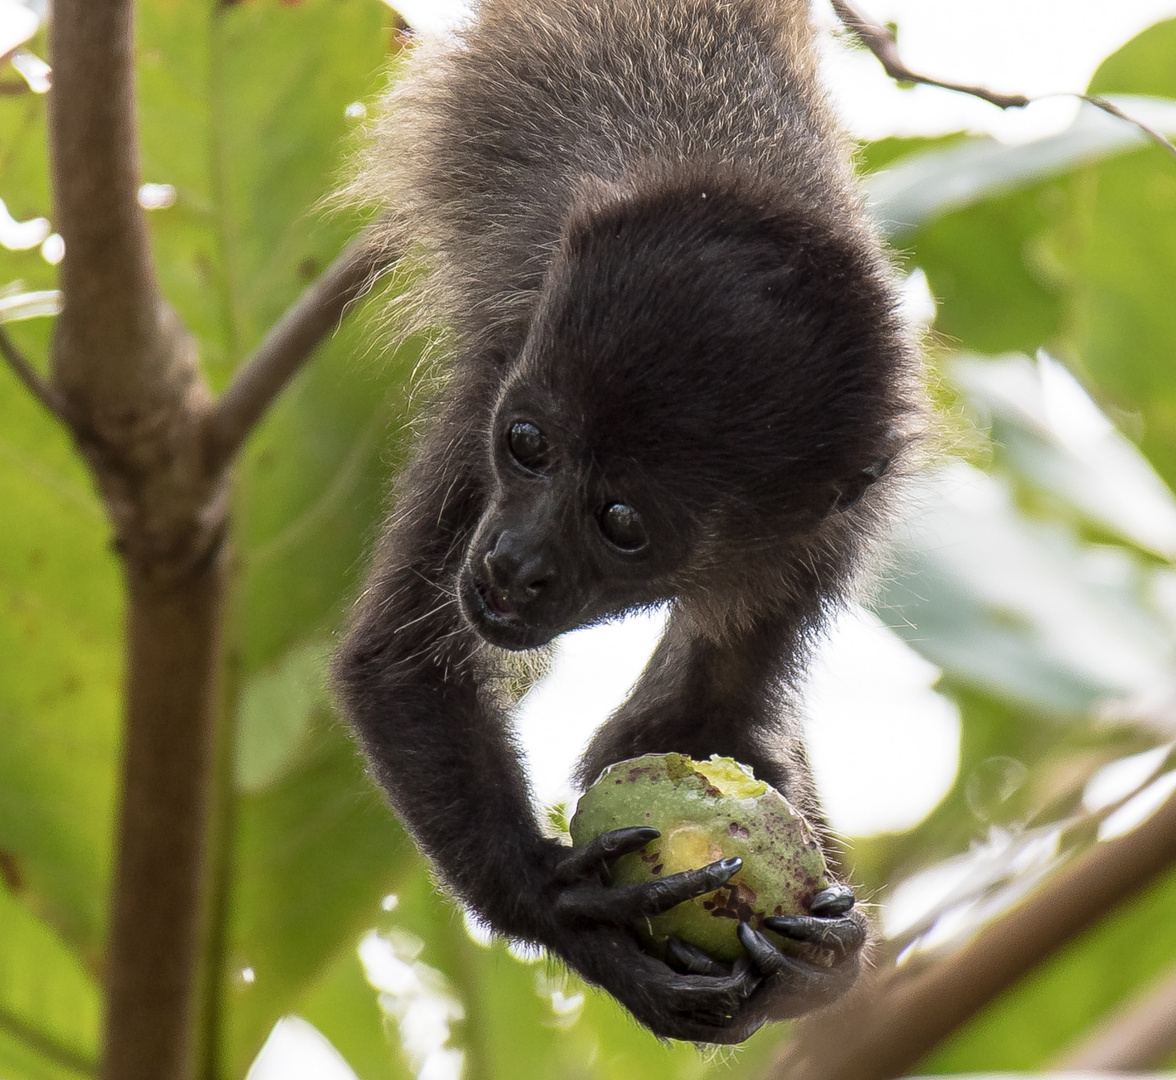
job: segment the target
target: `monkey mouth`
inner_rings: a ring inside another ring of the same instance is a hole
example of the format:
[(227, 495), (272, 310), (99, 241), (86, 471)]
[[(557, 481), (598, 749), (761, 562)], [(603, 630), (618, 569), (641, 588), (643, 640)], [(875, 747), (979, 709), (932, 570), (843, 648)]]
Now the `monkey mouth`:
[(510, 650), (528, 649), (542, 643), (542, 634), (529, 624), (517, 606), (502, 590), (467, 577), (459, 592), (465, 616), (472, 628), (485, 640), (493, 645)]
[(521, 619), (517, 607), (506, 595), (502, 590), (486, 585), (478, 585), (478, 591), (485, 613), (498, 620), (516, 622)]
[(467, 622), (478, 635), (491, 645), (511, 651), (534, 649), (549, 642), (559, 631), (533, 619), (533, 614), (511, 599), (504, 590), (478, 581), (470, 575), (465, 577), (459, 588), (460, 603)]

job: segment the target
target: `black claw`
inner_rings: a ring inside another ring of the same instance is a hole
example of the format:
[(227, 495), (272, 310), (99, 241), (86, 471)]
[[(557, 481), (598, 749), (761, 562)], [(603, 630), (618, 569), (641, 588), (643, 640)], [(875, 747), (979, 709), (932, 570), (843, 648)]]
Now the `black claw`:
[(639, 918), (660, 914), (683, 902), (714, 891), (723, 885), (743, 864), (736, 858), (713, 863), (701, 868), (638, 884), (608, 886), (589, 884), (564, 890), (556, 901), (557, 911), (566, 916), (621, 925), (629, 924)]
[(697, 870), (685, 871), (633, 887), (641, 891), (644, 898), (638, 913), (642, 915), (659, 914), (682, 902), (713, 892), (727, 882), (742, 867), (742, 859), (734, 858), (710, 864)]
[(811, 1007), (814, 1002), (834, 1000), (852, 980), (852, 975), (847, 978), (840, 974), (845, 968), (823, 969), (781, 953), (763, 935), (746, 923), (741, 923), (738, 928), (740, 940), (749, 954), (752, 965), (765, 977), (775, 977), (788, 987), (788, 998), (801, 1004), (800, 1009), (780, 1015), (797, 1015)]
[(749, 924), (741, 922), (737, 928), (738, 937), (749, 956), (752, 964), (762, 975), (771, 975), (780, 973), (788, 968), (790, 959), (783, 954), (766, 938)]
[(676, 970), (682, 973), (718, 977), (731, 975), (731, 972), (700, 949), (675, 937), (670, 937), (667, 943), (667, 962)]
[(648, 826), (635, 826), (617, 829), (602, 834), (593, 842), (600, 845), (608, 858), (631, 852), (660, 837), (661, 833), (658, 829)]
[(849, 918), (821, 918), (809, 916), (770, 916), (763, 921), (766, 927), (788, 938), (809, 943), (830, 950), (838, 962), (851, 953), (861, 948), (865, 941), (866, 935), (864, 926), (860, 921)]
[(856, 900), (853, 890), (848, 886), (841, 884), (835, 884), (816, 894), (810, 908), (811, 915), (822, 917), (834, 917), (843, 915), (853, 908)]

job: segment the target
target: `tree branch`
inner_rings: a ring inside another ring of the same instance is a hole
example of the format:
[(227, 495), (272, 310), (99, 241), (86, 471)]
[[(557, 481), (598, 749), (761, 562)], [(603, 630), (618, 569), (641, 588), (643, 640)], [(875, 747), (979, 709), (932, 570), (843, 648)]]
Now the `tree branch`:
[(134, 92), (133, 0), (55, 0), (48, 38), (55, 85), (49, 99), (49, 140), (55, 223), (66, 243), (60, 274), (63, 305), (56, 324), (47, 383), (15, 349), (4, 356), (40, 400), (60, 405), (90, 466), (114, 526), (127, 589), (124, 728), (116, 858), (107, 953), (101, 1080), (191, 1080), (200, 1048), (215, 1046), (212, 1010), (205, 1007), (219, 974), (208, 960), (208, 931), (217, 875), (209, 844), (228, 761), (219, 714), (223, 627), (230, 560), (226, 556), (228, 467), (248, 432), (374, 274), (371, 250), (361, 240), (344, 254), (286, 315), (214, 409), (189, 335), (162, 298), (153, 267), (144, 212), (138, 203), (139, 177)]
[(1099, 843), (1053, 876), (1034, 894), (949, 957), (917, 971), (903, 968), (880, 977), (876, 985), (859, 996), (857, 1003), (832, 1016), (816, 1017), (804, 1023), (771, 1074), (790, 1080), (885, 1080), (909, 1072), (937, 1045), (1020, 978), (1176, 864), (1176, 799), (1173, 795), (1145, 823), (1120, 838)]
[(1051, 1071), (1086, 1072), (1136, 1072), (1163, 1067), (1176, 1051), (1176, 966), (1155, 984), (1117, 1010), (1080, 1041), (1057, 1057), (1047, 1069)]
[(347, 307), (367, 291), (380, 268), (390, 261), (365, 234), (353, 241), (283, 315), (250, 359), (245, 362), (208, 417), (207, 433), (209, 466), (217, 470), (230, 462), (289, 380), (307, 361), (321, 341), (336, 328)]
[(0, 325), (0, 351), (18, 379), (35, 398), (57, 419), (65, 422), (65, 412), (64, 403), (51, 384), (46, 381), (12, 341)]
[(163, 336), (159, 298), (143, 211), (138, 204), (138, 144), (135, 121), (133, 11), (132, 0), (57, 0), (49, 28), (49, 47), (54, 76), (53, 92), (48, 96), (49, 142), (55, 225), (65, 241), (65, 254), (59, 269), (64, 303), (55, 334), (54, 381), (67, 400), (76, 401), (80, 415), (91, 414), (101, 429), (116, 425), (110, 415), (134, 409), (134, 403), (171, 398), (172, 371), (159, 357)]
[(1161, 132), (1138, 119), (1124, 112), (1106, 98), (1087, 94), (1076, 94), (1079, 99), (1105, 112), (1134, 126), (1150, 139), (1161, 147), (1170, 155), (1176, 158), (1176, 145)]
[(1082, 93), (1047, 94), (1035, 99), (1019, 94), (1003, 94), (981, 87), (943, 81), (915, 72), (908, 68), (899, 55), (895, 36), (890, 30), (871, 21), (846, 0), (831, 0), (831, 4), (842, 23), (852, 31), (881, 64), (887, 75), (894, 80), (936, 87), (972, 96), (988, 102), (1002, 109), (1021, 108), (1048, 97), (1064, 96), (1075, 97), (1135, 127), (1176, 158), (1176, 145), (1158, 130), (1124, 112), (1105, 98)]
[(201, 969), (211, 874), (208, 839), (215, 783), (220, 645), (228, 562), (223, 551), (228, 508), (226, 476), (205, 469), (203, 431), (209, 399), (191, 339), (159, 295), (139, 193), (138, 150), (135, 122), (133, 0), (56, 0), (48, 38), (55, 83), (49, 99), (49, 142), (55, 223), (66, 244), (59, 275), (64, 302), (54, 330), (51, 385), (61, 398), (114, 525), (127, 583), (126, 663), (121, 792), (106, 968), (106, 992), (101, 1069), (102, 1080), (191, 1080), (203, 978), (216, 976)]
[(879, 61), (889, 77), (896, 80), (937, 87), (977, 97), (1002, 109), (1022, 108), (1032, 101), (1027, 96), (1001, 94), (982, 87), (946, 82), (914, 72), (905, 65), (898, 53), (895, 37), (890, 30), (871, 21), (845, 0), (830, 0), (839, 18), (862, 42)]

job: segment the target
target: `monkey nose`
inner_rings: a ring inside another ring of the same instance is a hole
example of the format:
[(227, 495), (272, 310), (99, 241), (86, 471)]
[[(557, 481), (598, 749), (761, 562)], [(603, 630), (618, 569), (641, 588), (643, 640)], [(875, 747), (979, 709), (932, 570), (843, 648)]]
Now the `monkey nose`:
[(484, 557), (484, 564), (489, 584), (509, 601), (518, 604), (525, 603), (538, 597), (548, 585), (553, 575), (549, 562), (541, 553), (520, 552), (508, 540), (505, 544), (501, 537)]

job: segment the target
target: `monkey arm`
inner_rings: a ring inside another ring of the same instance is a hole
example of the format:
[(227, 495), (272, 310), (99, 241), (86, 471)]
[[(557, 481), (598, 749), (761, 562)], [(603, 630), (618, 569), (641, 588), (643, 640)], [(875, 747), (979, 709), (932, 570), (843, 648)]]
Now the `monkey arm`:
[(582, 784), (590, 784), (609, 763), (644, 754), (673, 751), (704, 758), (716, 752), (753, 767), (756, 775), (779, 789), (802, 811), (816, 810), (816, 800), (804, 755), (801, 730), (782, 688), (789, 654), (796, 650), (796, 634), (787, 621), (771, 617), (722, 641), (704, 633), (691, 615), (675, 604), (664, 635), (630, 697), (596, 735), (576, 771)]
[[(335, 669), (336, 687), (373, 772), (405, 827), (437, 867), (449, 888), (493, 925), (507, 933), (525, 935), (531, 929), (519, 901), (534, 883), (528, 879), (550, 860), (527, 794), (526, 782), (509, 731), (481, 685), (484, 664), (476, 639), (460, 614), (448, 565), (460, 553), (463, 506), (472, 496), (461, 480), (444, 492), (410, 486), (398, 503), (396, 516)], [(414, 473), (426, 472), (419, 461)]]
[[(675, 751), (701, 759), (717, 752), (753, 767), (755, 774), (780, 790), (814, 825), (821, 826), (819, 808), (793, 705), (782, 686), (798, 647), (799, 635), (787, 619), (769, 619), (722, 642), (702, 633), (687, 612), (675, 607), (661, 642), (629, 699), (597, 734), (577, 770), (581, 783), (590, 784), (607, 764), (642, 754)], [(744, 1020), (793, 1017), (838, 999), (856, 980), (869, 927), (847, 885), (834, 885), (815, 897), (809, 914), (767, 919), (769, 928), (805, 944), (805, 960), (783, 954), (752, 926), (740, 927), (740, 937), (761, 980), (749, 990), (738, 1015)], [(728, 970), (691, 946), (675, 942), (670, 956), (678, 970), (697, 975), (726, 976)]]
[(608, 862), (649, 842), (651, 830), (639, 828), (609, 832), (587, 848), (572, 850), (543, 836), (534, 815), (518, 753), (488, 684), (488, 658), (461, 614), (452, 583), (481, 502), (473, 471), (463, 468), (461, 438), (448, 438), (443, 423), (412, 468), (352, 627), (335, 666), (336, 687), (376, 777), (403, 823), (451, 890), (500, 933), (541, 943), (589, 980), (607, 989), (658, 1035), (703, 1041), (738, 1042), (762, 1023), (732, 1026), (736, 1007), (760, 981), (747, 965), (718, 977), (678, 973), (642, 952), (627, 927), (638, 919), (717, 888), (739, 869), (739, 860), (729, 860), (642, 886), (616, 890), (606, 884)]

